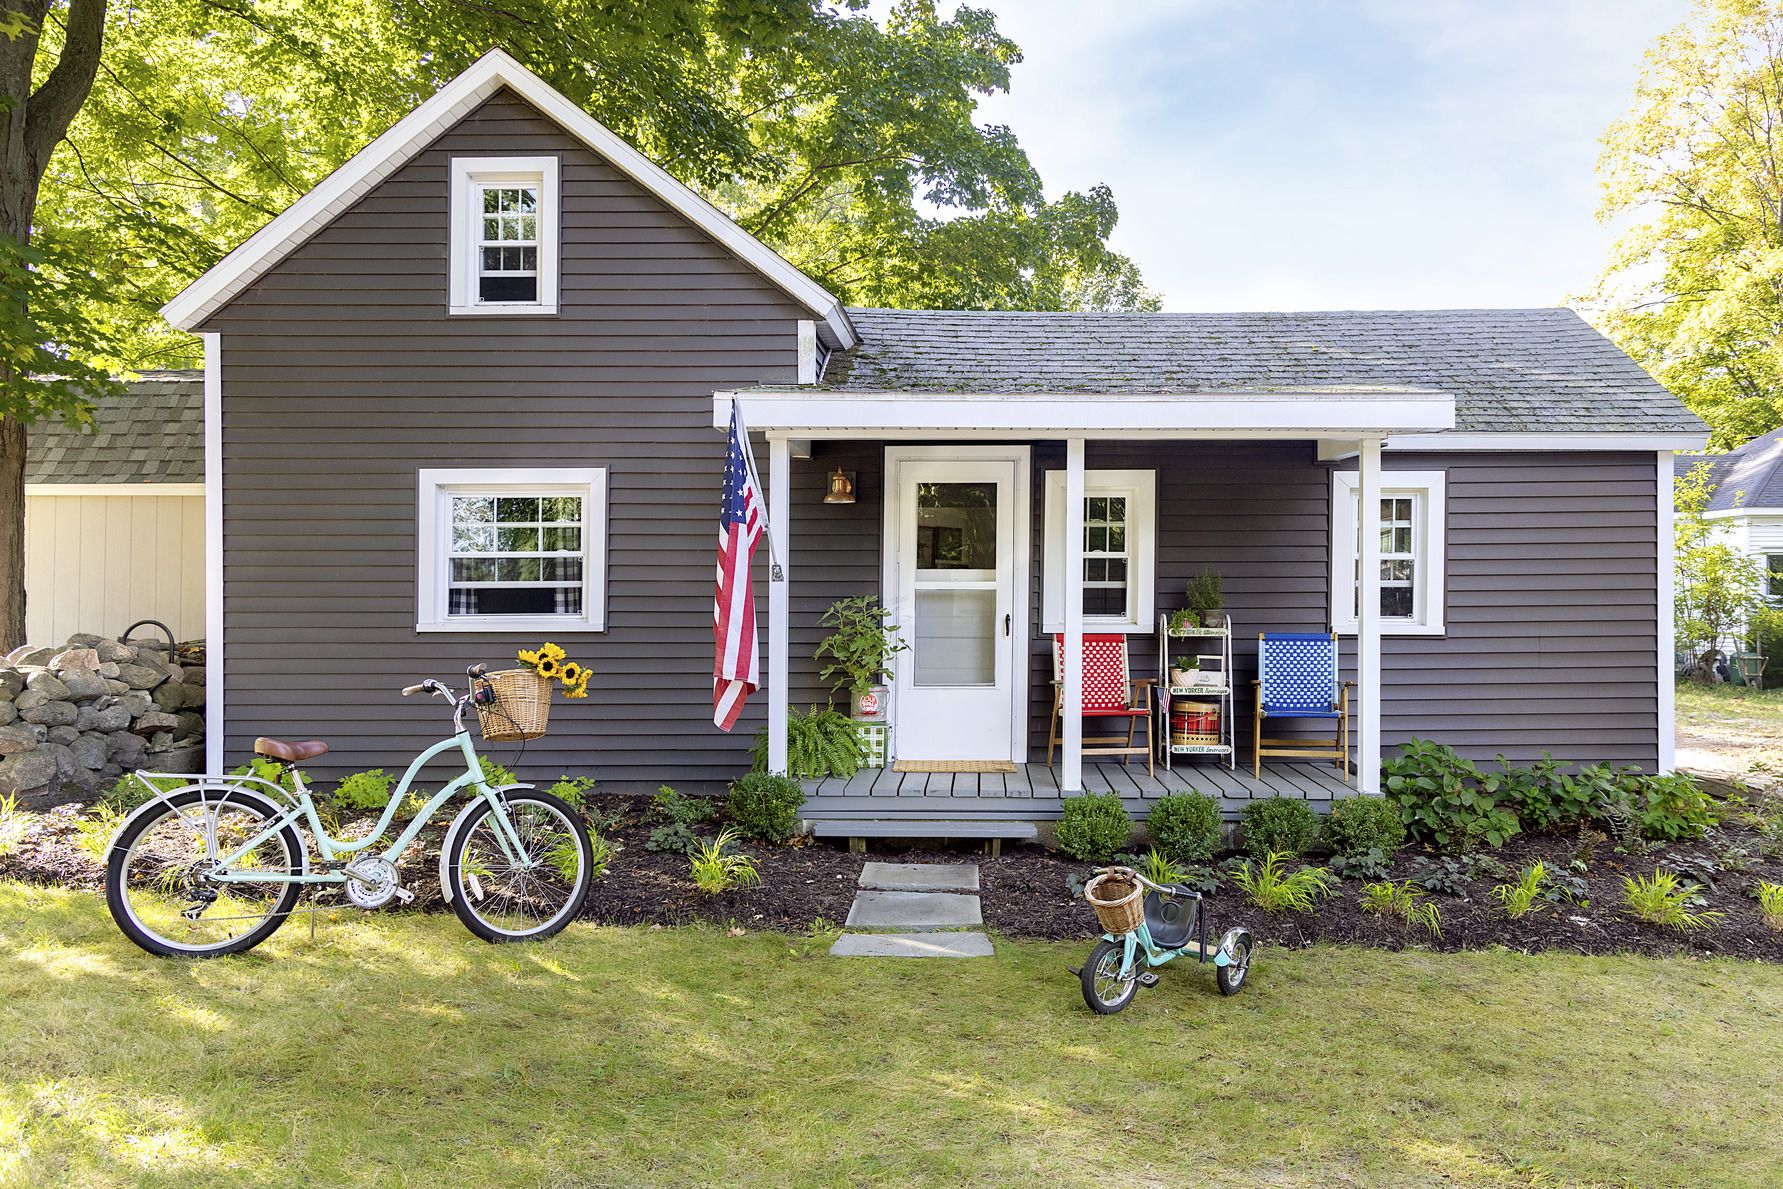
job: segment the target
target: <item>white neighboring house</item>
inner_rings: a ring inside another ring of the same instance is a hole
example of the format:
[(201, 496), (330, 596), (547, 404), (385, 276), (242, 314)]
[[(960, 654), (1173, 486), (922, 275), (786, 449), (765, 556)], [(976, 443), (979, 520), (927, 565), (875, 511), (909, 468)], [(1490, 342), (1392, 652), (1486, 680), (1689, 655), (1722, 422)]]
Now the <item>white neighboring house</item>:
[(138, 619), (163, 621), (180, 641), (201, 638), (204, 632), (203, 383), (200, 370), (143, 372), (122, 398), (100, 402), (92, 432), (41, 422), (30, 427), (25, 499), (27, 638), (33, 644), (60, 643), (76, 631), (116, 636)]
[(1699, 465), (1708, 465), (1713, 489), (1706, 513), (1708, 519), (1720, 522), (1732, 540), (1757, 561), (1768, 576), (1766, 593), (1772, 602), (1783, 604), (1783, 429), (1779, 429), (1724, 453), (1674, 455), (1674, 473), (1681, 479)]

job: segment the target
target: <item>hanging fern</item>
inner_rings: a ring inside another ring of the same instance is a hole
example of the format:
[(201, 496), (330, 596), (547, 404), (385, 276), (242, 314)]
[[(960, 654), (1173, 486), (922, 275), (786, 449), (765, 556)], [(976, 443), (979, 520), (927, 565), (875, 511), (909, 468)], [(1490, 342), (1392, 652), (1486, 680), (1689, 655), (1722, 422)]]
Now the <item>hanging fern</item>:
[[(788, 716), (788, 776), (813, 779), (831, 776), (845, 779), (855, 774), (861, 763), (861, 744), (855, 724), (845, 715), (829, 707), (820, 709), (814, 706), (806, 713), (790, 712)], [(767, 771), (767, 731), (764, 727), (756, 736), (751, 751), (754, 771)]]

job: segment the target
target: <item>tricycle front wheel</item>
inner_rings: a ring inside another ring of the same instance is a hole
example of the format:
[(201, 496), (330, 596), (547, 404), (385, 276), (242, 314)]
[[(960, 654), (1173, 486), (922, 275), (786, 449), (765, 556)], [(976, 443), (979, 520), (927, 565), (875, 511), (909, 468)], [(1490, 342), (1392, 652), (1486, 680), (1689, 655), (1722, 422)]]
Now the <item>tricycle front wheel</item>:
[(1124, 942), (1103, 940), (1093, 950), (1081, 969), (1080, 978), (1085, 1003), (1097, 1014), (1114, 1014), (1124, 1009), (1134, 997), (1139, 985), (1136, 971), (1122, 979), (1125, 947)]
[(1216, 983), (1221, 994), (1225, 996), (1235, 995), (1242, 987), (1246, 978), (1254, 944), (1249, 936), (1242, 936), (1232, 947), (1232, 962), (1228, 965), (1216, 967)]

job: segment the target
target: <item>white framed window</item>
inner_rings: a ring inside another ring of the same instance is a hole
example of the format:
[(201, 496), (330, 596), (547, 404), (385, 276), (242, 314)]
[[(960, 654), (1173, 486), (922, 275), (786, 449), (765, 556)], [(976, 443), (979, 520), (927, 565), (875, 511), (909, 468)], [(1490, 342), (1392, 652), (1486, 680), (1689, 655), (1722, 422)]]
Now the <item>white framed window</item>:
[(599, 631), (605, 628), (607, 474), (604, 468), (583, 469), (424, 469), (419, 472), (417, 631)]
[[(1387, 471), (1382, 474), (1380, 512), (1380, 623), (1383, 634), (1440, 635), (1444, 630), (1446, 531), (1446, 473), (1439, 471)], [(1334, 472), (1330, 587), (1333, 631), (1352, 634), (1357, 631), (1357, 604), (1360, 581), (1358, 554), (1359, 492), (1355, 471)]]
[[(1094, 632), (1144, 633), (1153, 631), (1156, 573), (1156, 475), (1152, 470), (1089, 470), (1085, 472), (1085, 522), (1080, 554), (1084, 587), (1083, 601), (1085, 629)], [(1064, 536), (1064, 471), (1054, 470), (1046, 473), (1044, 490), (1043, 631), (1063, 631), (1064, 583), (1068, 553)]]
[(457, 158), (451, 160), (449, 311), (454, 314), (554, 314), (558, 307), (559, 207), (558, 162), (557, 157)]
[(1770, 553), (1763, 556), (1765, 583), (1765, 593), (1769, 602), (1775, 605), (1783, 605), (1783, 554)]

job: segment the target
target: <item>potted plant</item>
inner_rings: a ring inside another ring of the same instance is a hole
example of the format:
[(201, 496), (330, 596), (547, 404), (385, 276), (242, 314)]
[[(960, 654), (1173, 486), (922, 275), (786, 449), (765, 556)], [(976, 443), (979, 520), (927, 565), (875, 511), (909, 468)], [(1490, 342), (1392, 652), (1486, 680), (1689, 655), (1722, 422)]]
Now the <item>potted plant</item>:
[(1200, 623), (1210, 628), (1223, 627), (1227, 621), (1223, 608), (1223, 594), (1219, 575), (1210, 569), (1204, 569), (1202, 574), (1186, 583), (1185, 596), (1186, 607), (1198, 616)]
[(1194, 612), (1187, 609), (1179, 609), (1170, 613), (1168, 624), (1168, 629), (1171, 634), (1180, 635), (1191, 629), (1198, 628), (1200, 624), (1199, 616)]
[(1197, 683), (1200, 664), (1200, 656), (1188, 656), (1175, 659), (1170, 668), (1170, 684), (1173, 689), (1188, 687)]
[(819, 623), (835, 630), (817, 646), (813, 659), (828, 661), (819, 672), (822, 679), (831, 681), (833, 689), (847, 688), (851, 697), (851, 715), (858, 721), (875, 722), (884, 720), (889, 667), (896, 654), (910, 647), (899, 635), (899, 626), (890, 621), (890, 612), (874, 596), (859, 596), (838, 600), (827, 609)]

